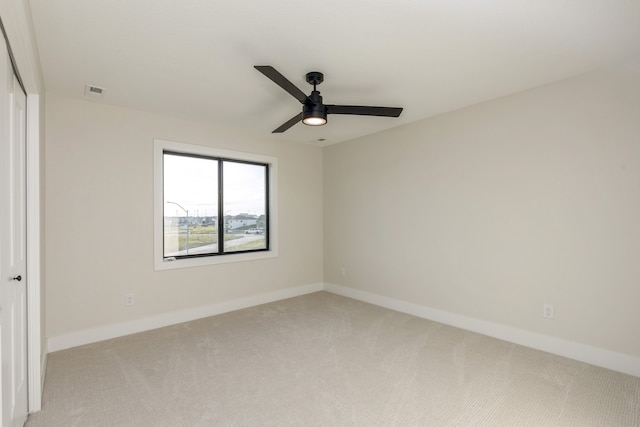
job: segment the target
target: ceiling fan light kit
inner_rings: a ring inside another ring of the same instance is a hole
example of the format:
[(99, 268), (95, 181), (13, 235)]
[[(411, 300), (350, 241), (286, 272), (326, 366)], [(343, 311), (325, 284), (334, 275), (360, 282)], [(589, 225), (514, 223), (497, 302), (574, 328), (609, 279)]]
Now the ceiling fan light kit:
[(305, 114), (304, 113), (302, 122), (306, 125), (313, 126), (318, 126), (323, 125), (327, 123), (327, 119), (324, 117), (314, 117), (311, 113), (309, 114)]
[(253, 66), (259, 71), (303, 104), (302, 113), (298, 114), (273, 131), (271, 133), (282, 133), (300, 121), (307, 125), (314, 126), (319, 126), (327, 123), (327, 114), (334, 114), (365, 115), (373, 116), (392, 117), (398, 117), (404, 109), (393, 107), (350, 106), (346, 105), (324, 105), (319, 91), (317, 91), (316, 86), (323, 82), (324, 77), (321, 72), (314, 71), (306, 74), (306, 81), (313, 86), (313, 92), (308, 96), (271, 66)]
[(327, 123), (327, 113), (325, 108), (322, 102), (322, 98), (318, 92), (314, 90), (310, 96), (310, 98), (316, 103), (303, 103), (303, 118), (302, 122), (307, 125), (316, 126), (323, 125)]

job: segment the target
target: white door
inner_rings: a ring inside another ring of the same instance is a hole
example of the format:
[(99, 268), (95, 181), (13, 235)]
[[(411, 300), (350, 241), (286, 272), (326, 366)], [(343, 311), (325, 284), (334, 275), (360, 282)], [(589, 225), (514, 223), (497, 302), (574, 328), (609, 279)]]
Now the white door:
[(2, 395), (2, 427), (23, 426), (26, 420), (28, 408), (27, 367), (26, 254), (26, 97), (14, 75), (4, 40), (1, 36), (2, 40), (0, 66), (2, 85), (0, 89), (0, 166), (0, 343)]

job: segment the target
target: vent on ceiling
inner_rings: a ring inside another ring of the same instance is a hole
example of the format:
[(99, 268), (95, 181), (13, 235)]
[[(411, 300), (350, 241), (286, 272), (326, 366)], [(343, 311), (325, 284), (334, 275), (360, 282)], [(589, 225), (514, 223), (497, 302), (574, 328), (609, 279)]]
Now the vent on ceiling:
[(104, 96), (104, 88), (88, 84), (87, 84), (85, 88), (85, 96), (96, 97), (100, 98)]

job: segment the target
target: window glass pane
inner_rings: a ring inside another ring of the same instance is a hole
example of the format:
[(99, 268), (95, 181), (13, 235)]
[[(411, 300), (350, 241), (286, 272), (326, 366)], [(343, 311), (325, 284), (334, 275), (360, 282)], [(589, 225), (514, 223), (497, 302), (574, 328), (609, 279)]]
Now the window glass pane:
[(163, 159), (164, 223), (164, 256), (168, 257), (217, 253), (218, 197), (218, 164), (217, 160), (168, 153), (164, 153)]
[(267, 166), (229, 161), (223, 161), (223, 180), (225, 239), (224, 244), (224, 252), (232, 252), (265, 249), (267, 248), (267, 173)]

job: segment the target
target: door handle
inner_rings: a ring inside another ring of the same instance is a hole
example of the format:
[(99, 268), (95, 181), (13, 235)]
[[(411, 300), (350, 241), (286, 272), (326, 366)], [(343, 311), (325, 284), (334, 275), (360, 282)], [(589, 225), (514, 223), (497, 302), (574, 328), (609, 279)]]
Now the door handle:
[(19, 275), (17, 276), (12, 278), (12, 280), (21, 281), (22, 279), (21, 275)]

